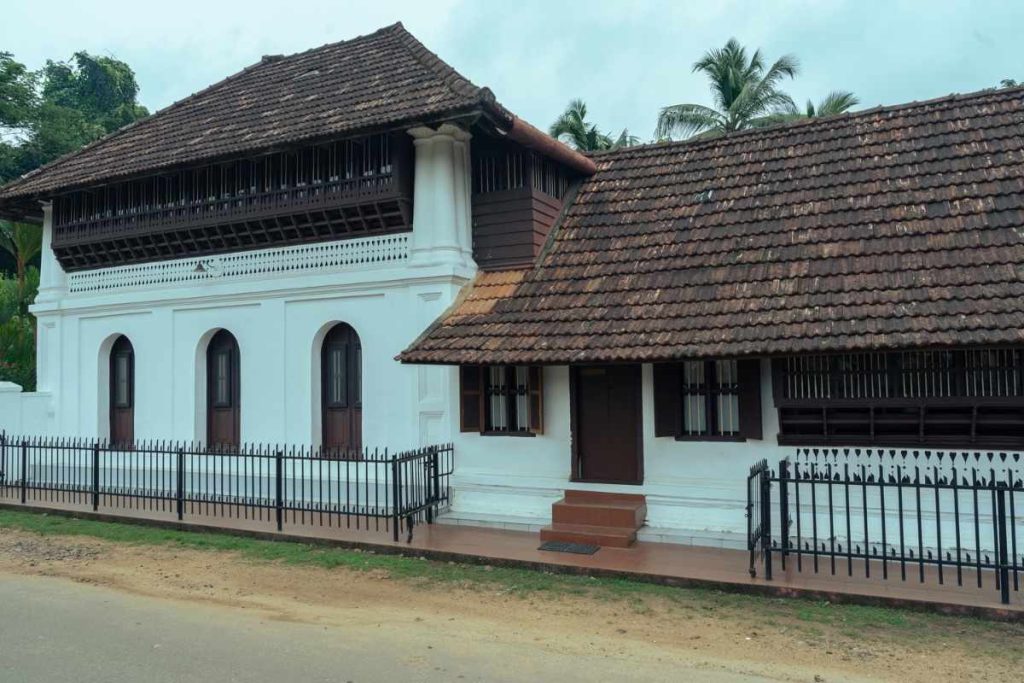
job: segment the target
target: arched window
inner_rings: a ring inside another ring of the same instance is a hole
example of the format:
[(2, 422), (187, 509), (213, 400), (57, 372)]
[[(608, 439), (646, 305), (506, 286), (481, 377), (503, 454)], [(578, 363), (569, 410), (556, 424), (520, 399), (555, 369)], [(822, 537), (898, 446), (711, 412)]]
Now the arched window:
[(240, 360), (238, 344), (234, 336), (226, 330), (219, 330), (211, 340), (207, 348), (207, 445), (215, 447), (237, 447), (240, 443)]
[(129, 445), (134, 442), (134, 354), (132, 345), (128, 338), (122, 335), (114, 343), (111, 349), (109, 361), (109, 396), (110, 440), (112, 444)]
[(330, 330), (324, 339), (321, 350), (321, 376), (322, 446), (341, 454), (358, 451), (362, 448), (361, 401), (361, 345), (358, 335), (350, 325), (340, 322)]

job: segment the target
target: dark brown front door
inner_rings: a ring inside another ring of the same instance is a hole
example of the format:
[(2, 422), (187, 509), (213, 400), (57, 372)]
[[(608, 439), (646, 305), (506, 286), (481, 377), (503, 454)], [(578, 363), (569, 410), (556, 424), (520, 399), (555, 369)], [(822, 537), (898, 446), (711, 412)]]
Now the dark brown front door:
[(115, 342), (111, 350), (109, 365), (110, 440), (112, 444), (129, 445), (133, 443), (134, 437), (134, 357), (133, 348), (127, 337), (121, 335)]
[(220, 330), (211, 340), (207, 350), (207, 443), (214, 447), (237, 447), (240, 442), (240, 359), (238, 345), (233, 335), (225, 330)]
[(341, 323), (332, 328), (324, 340), (321, 357), (322, 379), (322, 442), (324, 448), (343, 453), (358, 452), (361, 448), (361, 345), (358, 335), (351, 326)]
[(639, 365), (608, 365), (604, 366), (575, 366), (571, 370), (573, 413), (573, 480), (578, 481), (629, 484), (640, 484), (643, 479), (642, 454), (641, 391), (641, 369)]

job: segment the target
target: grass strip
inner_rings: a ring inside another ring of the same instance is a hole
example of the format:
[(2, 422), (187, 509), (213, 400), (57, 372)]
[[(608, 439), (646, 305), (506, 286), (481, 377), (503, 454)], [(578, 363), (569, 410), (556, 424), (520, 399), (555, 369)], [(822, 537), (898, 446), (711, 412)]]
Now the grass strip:
[[(918, 642), (955, 636), (959, 640), (978, 638), (979, 645), (1003, 644), (1002, 653), (1023, 657), (1024, 626), (894, 608), (838, 604), (800, 599), (763, 597), (698, 588), (679, 588), (626, 579), (557, 574), (521, 568), (483, 566), (289, 541), (264, 540), (218, 532), (179, 530), (21, 511), (0, 510), (0, 529), (14, 529), (46, 536), (87, 537), (116, 543), (151, 546), (171, 546), (189, 550), (232, 553), (249, 561), (309, 566), (367, 572), (385, 572), (389, 578), (451, 588), (497, 591), (525, 596), (581, 596), (598, 600), (621, 600), (629, 602), (638, 614), (650, 610), (654, 601), (686, 616), (699, 615), (743, 619), (754, 629), (797, 628), (813, 635), (828, 635), (829, 630), (860, 642), (904, 636)], [(1018, 646), (1006, 650), (1011, 642)]]

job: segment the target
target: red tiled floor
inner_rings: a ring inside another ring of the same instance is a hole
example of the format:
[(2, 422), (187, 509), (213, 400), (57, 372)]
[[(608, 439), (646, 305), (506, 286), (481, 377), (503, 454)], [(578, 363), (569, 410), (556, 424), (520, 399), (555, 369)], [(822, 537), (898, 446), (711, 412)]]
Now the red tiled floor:
[[(605, 575), (620, 575), (677, 585), (697, 585), (779, 595), (802, 595), (838, 602), (859, 602), (914, 606), (927, 606), (949, 612), (973, 613), (1008, 619), (1024, 619), (1024, 590), (1011, 592), (1011, 605), (1001, 605), (991, 572), (983, 574), (983, 588), (977, 588), (975, 573), (964, 571), (963, 586), (957, 586), (955, 569), (945, 568), (945, 585), (939, 585), (935, 569), (926, 567), (925, 582), (919, 582), (917, 565), (908, 566), (908, 580), (900, 580), (899, 565), (889, 564), (889, 579), (883, 579), (880, 564), (872, 563), (872, 578), (865, 578), (863, 564), (854, 562), (854, 576), (848, 576), (845, 560), (837, 561), (836, 575), (832, 576), (830, 560), (819, 560), (820, 573), (812, 572), (813, 560), (804, 557), (802, 573), (796, 570), (796, 562), (791, 558), (786, 572), (775, 559), (773, 580), (765, 580), (761, 565), (755, 578), (748, 574), (749, 554), (736, 550), (639, 541), (633, 548), (603, 548), (592, 556), (540, 551), (538, 534), (478, 527), (439, 524), (415, 526), (412, 543), (394, 543), (382, 520), (376, 527), (358, 529), (327, 516), (307, 515), (305, 520), (288, 516), (282, 533), (277, 532), (272, 511), (263, 511), (263, 519), (209, 515), (197, 508), (186, 513), (185, 521), (179, 524), (172, 509), (158, 510), (103, 506), (98, 514), (106, 519), (145, 520), (194, 528), (218, 529), (296, 540), (316, 540), (371, 547), (388, 552), (402, 551), (439, 558), (534, 567), (548, 570)], [(66, 499), (62, 502), (29, 501), (25, 507), (94, 515), (86, 500)], [(21, 508), (9, 499), (2, 507)]]

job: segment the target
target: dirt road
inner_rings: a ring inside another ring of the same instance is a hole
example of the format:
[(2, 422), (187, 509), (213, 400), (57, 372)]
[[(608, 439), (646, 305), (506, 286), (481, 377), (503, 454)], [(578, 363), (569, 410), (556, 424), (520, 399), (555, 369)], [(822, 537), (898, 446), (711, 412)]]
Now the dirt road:
[(457, 587), (390, 579), (387, 574), (252, 562), (230, 553), (120, 544), (80, 537), (47, 537), (6, 529), (0, 531), (0, 679), (7, 681), (266, 680), (397, 681), (519, 681), (692, 680), (709, 681), (1008, 680), (1019, 675), (1022, 643), (1006, 641), (1004, 627), (993, 627), (990, 651), (956, 640), (956, 633), (874, 635), (868, 638), (817, 624), (806, 627), (688, 601), (596, 599), (589, 595), (511, 594), (482, 587)]

